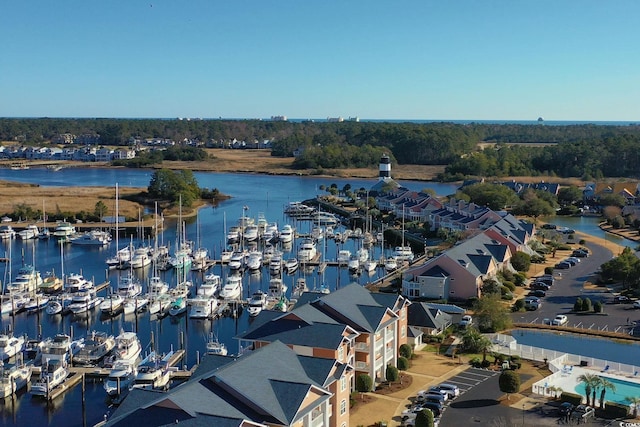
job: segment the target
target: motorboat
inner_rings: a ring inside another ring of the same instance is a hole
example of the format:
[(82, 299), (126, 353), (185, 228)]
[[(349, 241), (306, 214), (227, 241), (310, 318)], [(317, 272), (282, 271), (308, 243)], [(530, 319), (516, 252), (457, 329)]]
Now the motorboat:
[(285, 294), (288, 288), (280, 278), (274, 278), (269, 281), (268, 297), (269, 299), (276, 300), (280, 298), (281, 296)]
[(322, 240), (325, 236), (323, 227), (318, 226), (314, 226), (311, 230), (310, 234), (311, 238), (315, 240), (316, 241)]
[(188, 316), (191, 318), (198, 318), (202, 319), (211, 317), (213, 313), (214, 313), (218, 306), (218, 300), (211, 296), (198, 295), (197, 297), (189, 300), (188, 303), (189, 307), (189, 311)]
[(233, 244), (238, 242), (241, 236), (239, 227), (236, 226), (232, 226), (227, 233), (227, 243), (229, 244)]
[(22, 351), (24, 347), (25, 343), (25, 338), (22, 336), (16, 336), (4, 334), (0, 336), (0, 361), (4, 361), (14, 356)]
[(257, 225), (247, 225), (243, 232), (243, 237), (245, 241), (249, 242), (253, 242), (257, 240), (258, 236), (258, 231), (259, 229)]
[(74, 235), (70, 238), (71, 244), (89, 246), (103, 246), (109, 244), (111, 241), (111, 237), (110, 233), (106, 231), (96, 230), (92, 230), (80, 234)]
[(92, 289), (84, 291), (75, 293), (72, 297), (71, 303), (66, 308), (74, 314), (78, 314), (86, 312), (91, 309), (98, 306), (103, 302), (103, 298), (97, 296), (95, 289)]
[(247, 266), (249, 270), (253, 271), (260, 270), (262, 266), (263, 261), (263, 257), (261, 252), (257, 251), (251, 251), (249, 254), (247, 261)]
[(167, 315), (173, 301), (172, 297), (168, 294), (162, 294), (158, 296), (151, 299), (148, 305), (148, 311), (151, 315), (155, 315), (159, 317), (162, 317)]
[(15, 365), (5, 366), (0, 363), (0, 399), (8, 397), (27, 386), (31, 378), (32, 371), (30, 366), (23, 366), (19, 367)]
[(192, 282), (188, 281), (183, 281), (179, 283), (174, 287), (169, 290), (169, 294), (173, 300), (180, 298), (185, 298), (185, 299), (189, 296), (191, 292)]
[(39, 271), (35, 270), (35, 267), (31, 265), (23, 265), (18, 271), (14, 280), (6, 286), (5, 293), (11, 294), (28, 292), (29, 293), (33, 293), (37, 291), (43, 282), (42, 278)]
[(27, 240), (34, 239), (39, 235), (40, 231), (37, 225), (33, 224), (29, 224), (26, 228), (22, 230), (17, 233), (17, 237), (23, 240)]
[(124, 298), (134, 298), (140, 295), (142, 291), (142, 286), (140, 282), (131, 274), (121, 278), (117, 290), (117, 294), (121, 295)]
[(8, 314), (12, 313), (14, 314), (22, 310), (24, 306), (30, 299), (28, 292), (22, 294), (12, 294), (5, 298), (0, 305), (0, 314)]
[(285, 269), (288, 274), (292, 274), (297, 270), (298, 266), (298, 260), (295, 258), (291, 258), (285, 261)]
[(48, 396), (51, 391), (65, 382), (69, 374), (67, 367), (65, 362), (57, 359), (49, 359), (43, 368), (39, 380), (31, 384), (31, 394), (37, 396)]
[(118, 294), (108, 294), (104, 299), (99, 306), (101, 312), (110, 315), (114, 314), (121, 310), (124, 303), (124, 299), (125, 299), (122, 295)]
[(270, 242), (274, 241), (278, 238), (279, 234), (278, 227), (277, 223), (273, 222), (268, 224), (267, 225), (264, 232), (262, 236), (262, 239), (266, 242)]
[(135, 296), (137, 297), (128, 298), (124, 300), (123, 307), (123, 311), (125, 315), (132, 314), (143, 311), (148, 304), (150, 299), (139, 296)]
[(247, 310), (249, 314), (249, 316), (254, 317), (258, 315), (262, 310), (266, 308), (267, 304), (267, 296), (263, 291), (258, 290), (252, 294), (252, 296), (248, 302), (248, 306)]
[(148, 291), (147, 296), (151, 299), (155, 298), (161, 295), (166, 294), (169, 290), (169, 284), (160, 277), (159, 276), (151, 277), (148, 286)]
[(361, 265), (362, 265), (367, 261), (369, 257), (369, 253), (368, 249), (362, 247), (356, 251), (356, 256), (360, 264)]
[(140, 342), (136, 333), (134, 332), (123, 332), (115, 338), (115, 347), (112, 352), (112, 353), (105, 361), (105, 367), (111, 367), (119, 361), (127, 361), (133, 363), (138, 359), (142, 349)]
[(239, 270), (243, 268), (244, 266), (245, 255), (244, 253), (239, 251), (235, 251), (232, 255), (229, 261), (228, 265), (231, 270)]
[(233, 251), (231, 250), (225, 250), (220, 253), (220, 261), (223, 263), (228, 263), (230, 260), (233, 254)]
[(207, 269), (209, 258), (208, 251), (205, 247), (201, 247), (193, 251), (192, 256), (192, 262), (191, 269), (195, 271), (202, 271)]
[(115, 267), (127, 265), (131, 261), (132, 253), (129, 246), (126, 246), (118, 250), (117, 250), (114, 256), (106, 260), (106, 264), (110, 267)]
[(67, 292), (72, 293), (82, 292), (88, 290), (93, 289), (93, 282), (85, 278), (80, 274), (76, 273), (72, 273), (67, 276), (65, 284), (65, 288)]
[(291, 225), (287, 224), (285, 225), (284, 225), (279, 235), (279, 241), (283, 243), (288, 243), (292, 242), (294, 235), (294, 231)]
[(317, 250), (315, 241), (311, 239), (304, 239), (300, 245), (297, 255), (298, 260), (303, 263), (313, 261), (317, 256)]
[(181, 297), (174, 300), (169, 309), (169, 315), (172, 316), (178, 316), (186, 312), (187, 310), (187, 302), (186, 298)]
[(79, 350), (84, 340), (83, 339), (75, 341), (67, 334), (58, 334), (53, 337), (48, 338), (43, 342), (42, 349), (42, 360), (49, 360), (50, 361), (57, 360), (65, 364), (70, 360), (72, 355)]
[(197, 295), (208, 297), (213, 297), (220, 290), (221, 278), (219, 275), (211, 273), (205, 276), (205, 281), (197, 290)]
[(73, 356), (73, 365), (96, 365), (115, 348), (115, 337), (104, 332), (98, 331), (92, 331), (91, 335), (85, 339), (82, 348)]
[(27, 361), (34, 363), (38, 363), (41, 361), (43, 342), (41, 339), (27, 339), (23, 350), (24, 358)]
[(378, 265), (378, 264), (376, 261), (372, 260), (367, 260), (364, 264), (364, 270), (368, 272), (371, 272), (375, 271)]
[(397, 261), (395, 257), (388, 257), (385, 261), (384, 267), (385, 265), (385, 270), (389, 272), (396, 270), (398, 267)]
[(307, 286), (305, 277), (301, 277), (296, 280), (296, 283), (292, 292), (292, 297), (296, 297), (296, 298), (300, 297), (303, 293), (308, 291), (308, 287)]
[(290, 202), (285, 206), (284, 211), (285, 214), (291, 217), (297, 218), (304, 217), (310, 217), (316, 213), (316, 209), (310, 206), (306, 205), (301, 202), (297, 201), (292, 201), (294, 202)]
[(280, 254), (278, 254), (273, 256), (269, 262), (269, 271), (271, 275), (276, 275), (280, 274), (282, 267), (282, 258)]
[(11, 239), (15, 238), (16, 234), (16, 232), (15, 231), (11, 225), (6, 224), (1, 226), (0, 227), (0, 239), (5, 240)]
[(352, 256), (349, 260), (347, 264), (349, 272), (353, 273), (357, 273), (360, 269), (360, 262), (357, 256)]
[(76, 233), (76, 228), (70, 223), (66, 221), (59, 221), (56, 225), (52, 234), (59, 240), (64, 241), (68, 241), (72, 235)]
[(395, 246), (393, 254), (398, 261), (409, 261), (409, 262), (413, 261), (414, 257), (414, 255), (410, 246)]
[(220, 299), (229, 300), (239, 299), (241, 295), (242, 287), (242, 277), (238, 275), (229, 275), (226, 279), (224, 285), (219, 294)]
[(228, 352), (226, 345), (218, 340), (216, 336), (212, 333), (209, 338), (208, 342), (206, 344), (206, 353), (209, 355), (227, 356)]
[(63, 309), (63, 306), (61, 301), (57, 299), (53, 300), (49, 300), (49, 301), (45, 310), (46, 314), (51, 315), (56, 315), (62, 313)]
[(339, 266), (343, 265), (347, 265), (351, 257), (351, 251), (344, 249), (338, 251), (337, 260)]
[(167, 389), (171, 376), (171, 372), (172, 370), (169, 363), (174, 353), (171, 351), (163, 356), (155, 352), (151, 352), (140, 364), (137, 369), (137, 374), (135, 380), (134, 387), (158, 389)]
[(334, 227), (340, 223), (340, 220), (334, 215), (330, 213), (326, 212), (319, 212), (319, 213), (311, 217), (314, 224), (319, 225), (330, 226)]
[(48, 304), (49, 300), (48, 296), (41, 294), (37, 293), (28, 300), (24, 305), (24, 309), (29, 313), (35, 312), (45, 308)]
[(47, 272), (44, 277), (40, 286), (41, 291), (46, 294), (51, 294), (59, 292), (63, 286), (63, 280), (56, 276), (54, 272)]
[(104, 380), (103, 387), (109, 396), (119, 396), (124, 390), (128, 391), (131, 385), (132, 386), (137, 374), (137, 370), (134, 362), (130, 360), (118, 360), (113, 365), (110, 370), (108, 377)]
[(135, 249), (131, 258), (129, 262), (129, 266), (134, 269), (138, 269), (146, 267), (151, 264), (151, 257), (149, 254), (149, 247), (140, 247)]

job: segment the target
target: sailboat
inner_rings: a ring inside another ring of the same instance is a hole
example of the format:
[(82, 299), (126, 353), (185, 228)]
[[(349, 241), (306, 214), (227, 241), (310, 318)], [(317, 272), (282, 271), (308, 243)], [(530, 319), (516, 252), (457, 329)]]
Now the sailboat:
[(402, 223), (402, 245), (394, 247), (394, 256), (397, 260), (402, 262), (407, 261), (411, 262), (414, 258), (414, 255), (410, 246), (405, 246), (405, 242), (404, 239), (405, 235), (404, 226), (405, 215), (404, 210), (404, 206), (403, 204)]
[(42, 213), (43, 219), (43, 226), (39, 233), (37, 237), (40, 239), (45, 240), (49, 238), (50, 236), (50, 230), (47, 228), (46, 223), (45, 203), (44, 199), (43, 201), (43, 215)]
[(129, 245), (126, 246), (121, 249), (119, 247), (119, 202), (118, 185), (116, 182), (115, 221), (116, 251), (114, 257), (109, 258), (105, 261), (110, 268), (121, 268), (127, 264), (131, 259), (131, 251)]

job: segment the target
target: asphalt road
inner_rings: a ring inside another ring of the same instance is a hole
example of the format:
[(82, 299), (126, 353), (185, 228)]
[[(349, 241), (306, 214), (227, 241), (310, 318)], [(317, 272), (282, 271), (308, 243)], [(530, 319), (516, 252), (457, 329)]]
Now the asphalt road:
[[(555, 283), (542, 299), (542, 305), (539, 310), (513, 313), (512, 318), (515, 323), (542, 323), (545, 318), (552, 319), (558, 314), (564, 314), (568, 316), (567, 326), (571, 326), (594, 329), (623, 332), (630, 329), (629, 324), (636, 320), (640, 325), (640, 310), (634, 310), (631, 304), (612, 304), (613, 294), (602, 288), (591, 290), (583, 289), (584, 281), (593, 280), (594, 272), (600, 268), (601, 264), (611, 259), (614, 255), (608, 248), (588, 242), (585, 246), (590, 249), (590, 257), (582, 258), (580, 263), (568, 269), (554, 271)], [(603, 314), (586, 314), (570, 313), (578, 296), (583, 299), (588, 297), (592, 302), (599, 301), (603, 303)], [(557, 262), (561, 261), (563, 257), (557, 256)]]

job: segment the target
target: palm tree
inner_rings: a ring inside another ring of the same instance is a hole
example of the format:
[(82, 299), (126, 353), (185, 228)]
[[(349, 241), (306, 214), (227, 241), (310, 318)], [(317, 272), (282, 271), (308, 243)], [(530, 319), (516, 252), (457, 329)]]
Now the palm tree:
[(586, 404), (592, 407), (590, 397), (593, 390), (593, 399), (595, 403), (595, 390), (598, 386), (600, 382), (600, 378), (596, 375), (587, 373), (580, 375), (577, 379), (578, 381), (584, 383), (585, 385)]
[(638, 415), (638, 409), (640, 405), (640, 397), (638, 396), (628, 396), (630, 397), (625, 397), (625, 401), (628, 401), (632, 406), (633, 404), (633, 415), (635, 419)]
[(616, 389), (616, 388), (615, 384), (610, 381), (606, 378), (602, 377), (600, 377), (600, 385), (601, 389), (600, 400), (600, 408), (604, 409), (604, 401), (606, 390), (608, 389), (615, 393)]

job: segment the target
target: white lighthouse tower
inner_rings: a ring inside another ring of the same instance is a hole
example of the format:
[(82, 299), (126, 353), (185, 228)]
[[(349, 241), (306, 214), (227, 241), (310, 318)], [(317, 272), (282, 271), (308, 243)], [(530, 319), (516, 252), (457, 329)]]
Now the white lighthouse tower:
[(387, 180), (391, 179), (391, 162), (389, 156), (385, 154), (383, 154), (380, 161), (379, 168), (379, 180)]

